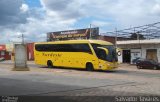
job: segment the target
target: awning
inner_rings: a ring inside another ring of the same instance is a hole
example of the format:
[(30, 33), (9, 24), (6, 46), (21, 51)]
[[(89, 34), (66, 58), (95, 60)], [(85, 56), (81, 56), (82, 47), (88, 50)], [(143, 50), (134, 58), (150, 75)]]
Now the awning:
[(0, 51), (5, 51), (6, 50), (6, 46), (4, 45), (0, 45)]

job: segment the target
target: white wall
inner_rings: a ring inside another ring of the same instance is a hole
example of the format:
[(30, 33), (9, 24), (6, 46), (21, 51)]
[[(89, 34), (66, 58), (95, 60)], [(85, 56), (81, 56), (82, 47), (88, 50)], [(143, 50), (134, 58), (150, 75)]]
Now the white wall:
[(27, 63), (26, 65), (27, 61), (26, 63), (27, 59), (26, 49), (26, 45), (20, 44), (15, 44), (15, 61), (14, 59), (15, 63), (15, 68), (26, 68), (27, 67)]
[(133, 60), (137, 58), (141, 58), (141, 49), (131, 49), (131, 64), (136, 64), (132, 62), (134, 61)]
[[(138, 44), (132, 45), (134, 44), (128, 45), (130, 44), (126, 45), (119, 45), (117, 46), (123, 50), (128, 49), (132, 50), (131, 51), (131, 63), (132, 65), (132, 61), (136, 56), (134, 56), (134, 52), (138, 52), (139, 50), (140, 54), (136, 55), (139, 56), (142, 58), (146, 58), (146, 53), (147, 49), (157, 49), (157, 54), (158, 62), (160, 62), (160, 44), (156, 44), (152, 43), (154, 44), (146, 44), (136, 45)], [(123, 61), (123, 55), (122, 57), (123, 53), (121, 56), (118, 56), (118, 60), (121, 64)]]
[(142, 52), (142, 56), (141, 57), (145, 59), (146, 57), (146, 48), (141, 48)]
[(160, 48), (158, 48), (157, 52), (158, 62), (160, 62)]

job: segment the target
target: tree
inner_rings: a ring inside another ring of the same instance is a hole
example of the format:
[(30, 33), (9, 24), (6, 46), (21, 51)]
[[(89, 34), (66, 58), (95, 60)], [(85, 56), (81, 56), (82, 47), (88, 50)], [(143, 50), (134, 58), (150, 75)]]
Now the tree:
[(139, 33), (139, 32), (135, 33), (131, 33), (131, 34), (130, 38), (133, 40), (137, 40), (137, 39), (141, 40), (145, 39), (144, 35), (140, 34)]

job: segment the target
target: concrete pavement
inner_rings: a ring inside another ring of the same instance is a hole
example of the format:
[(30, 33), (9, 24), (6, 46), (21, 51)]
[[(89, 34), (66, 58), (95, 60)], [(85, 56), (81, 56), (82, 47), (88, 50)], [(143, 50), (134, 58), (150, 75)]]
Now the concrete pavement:
[(46, 68), (37, 66), (33, 62), (29, 62), (29, 66), (31, 70), (32, 71), (11, 71), (12, 66), (13, 68), (13, 63), (9, 62), (2, 62), (4, 63), (0, 63), (0, 95), (26, 95), (49, 96), (114, 96), (121, 95), (119, 96), (146, 95), (160, 95), (160, 71), (158, 70), (139, 70), (134, 67), (136, 66), (126, 65), (121, 65), (120, 68), (114, 71), (100, 72), (102, 71), (89, 72), (81, 70), (67, 69), (58, 69), (60, 68), (50, 69)]

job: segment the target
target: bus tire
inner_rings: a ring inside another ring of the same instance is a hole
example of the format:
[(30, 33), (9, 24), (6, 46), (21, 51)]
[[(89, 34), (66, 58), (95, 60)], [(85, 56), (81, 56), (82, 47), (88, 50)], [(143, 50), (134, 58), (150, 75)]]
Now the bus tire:
[(48, 60), (47, 63), (48, 68), (53, 68), (53, 64), (51, 60)]
[(94, 70), (93, 65), (92, 63), (87, 63), (86, 66), (86, 70), (89, 71), (93, 71)]

